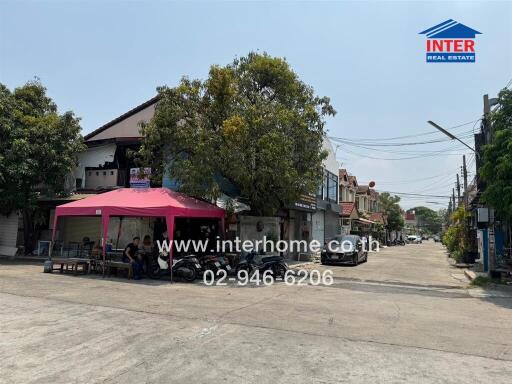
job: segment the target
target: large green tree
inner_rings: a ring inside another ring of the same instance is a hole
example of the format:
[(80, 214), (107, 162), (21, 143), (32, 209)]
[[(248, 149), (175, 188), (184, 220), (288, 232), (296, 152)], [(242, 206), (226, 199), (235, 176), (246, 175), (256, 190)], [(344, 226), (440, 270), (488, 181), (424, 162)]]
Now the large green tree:
[(417, 206), (419, 207), (412, 208), (415, 212), (416, 217), (419, 219), (419, 223), (422, 227), (425, 230), (432, 233), (438, 233), (442, 230), (443, 217), (437, 212), (427, 207), (421, 206)]
[(492, 112), (489, 117), (495, 134), (490, 143), (484, 147), (482, 166), (479, 173), (486, 184), (486, 187), (482, 194), (482, 200), (494, 208), (498, 215), (504, 219), (512, 220), (512, 90), (505, 89), (499, 93), (499, 108)]
[(66, 178), (77, 164), (77, 153), (85, 149), (80, 132), (79, 120), (72, 112), (58, 113), (56, 104), (46, 95), (46, 90), (38, 80), (27, 83), (11, 92), (5, 85), (0, 84), (0, 134), (1, 140), (0, 153), (0, 214), (6, 215), (12, 212), (22, 212), (24, 221), (25, 253), (32, 252), (34, 241), (31, 236), (33, 232), (33, 221), (38, 194), (58, 194), (63, 192)]
[(321, 164), (326, 154), (322, 150), (325, 116), (336, 114), (327, 97), (316, 97), (312, 88), (301, 81), (285, 60), (264, 54), (251, 53), (225, 66), (212, 66), (206, 81), (183, 79), (177, 87), (162, 87), (158, 89), (160, 98), (153, 119), (147, 124), (142, 126), (143, 143), (139, 153), (142, 163), (155, 169), (152, 179), (158, 184), (164, 171), (175, 181), (183, 192), (202, 197), (213, 197), (219, 192), (218, 176), (222, 176), (238, 186), (256, 215), (272, 214), (279, 208), (293, 203), (306, 193), (314, 192), (321, 180)]
[(400, 200), (400, 197), (391, 195), (387, 192), (384, 192), (379, 195), (381, 209), (387, 216), (387, 226), (389, 230), (394, 231), (394, 230), (398, 231), (402, 229), (404, 225), (404, 222), (401, 211), (401, 208), (399, 204)]

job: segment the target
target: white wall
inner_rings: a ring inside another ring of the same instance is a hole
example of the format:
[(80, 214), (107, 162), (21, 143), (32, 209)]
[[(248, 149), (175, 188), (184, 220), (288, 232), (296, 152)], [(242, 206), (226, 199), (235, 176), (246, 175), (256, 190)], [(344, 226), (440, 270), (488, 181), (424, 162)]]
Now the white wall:
[(325, 216), (324, 211), (320, 210), (317, 210), (312, 216), (312, 240), (316, 240), (323, 246), (325, 239)]
[(141, 137), (139, 125), (141, 121), (148, 122), (154, 115), (156, 103), (155, 103), (142, 110), (126, 118), (103, 131), (89, 138), (88, 141), (115, 138), (136, 138)]
[(330, 172), (338, 176), (339, 174), (339, 166), (335, 155), (333, 146), (330, 140), (326, 137), (324, 137), (323, 142), (323, 150), (327, 150), (328, 154), (327, 158), (323, 161), (323, 165), (325, 169), (326, 169)]
[[(245, 216), (240, 216), (239, 220), (240, 230), (240, 239), (242, 242), (246, 240), (254, 241), (257, 240), (263, 240), (263, 237), (266, 236), (270, 232), (274, 234), (279, 241), (280, 239), (280, 232), (279, 217), (267, 217)], [(260, 222), (263, 224), (263, 229), (260, 231), (257, 230), (257, 223)]]
[(74, 178), (82, 178), (82, 188), (85, 188), (85, 181), (86, 177), (85, 170), (86, 167), (98, 167), (106, 162), (113, 162), (116, 148), (116, 145), (112, 143), (100, 146), (88, 148), (85, 152), (80, 153), (78, 156), (78, 165), (74, 172)]
[(0, 215), (0, 254), (10, 256), (14, 256), (16, 252), (17, 248), (16, 248), (18, 232), (18, 227), (19, 215), (16, 213), (12, 213), (8, 216)]

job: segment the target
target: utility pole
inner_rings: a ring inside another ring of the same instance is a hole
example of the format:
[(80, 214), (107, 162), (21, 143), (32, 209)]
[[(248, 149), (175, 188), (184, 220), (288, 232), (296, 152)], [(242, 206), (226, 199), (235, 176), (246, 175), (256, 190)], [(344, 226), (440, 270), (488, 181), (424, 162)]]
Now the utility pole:
[(457, 207), (455, 203), (455, 192), (453, 187), (452, 190), (452, 197), (453, 205), (452, 203), (453, 209), (453, 211), (456, 211)]
[(485, 126), (486, 143), (488, 144), (491, 142), (493, 134), (492, 128), (492, 124), (488, 124), (488, 114), (490, 113), (491, 109), (491, 105), (488, 94), (484, 94), (486, 95), (483, 95), (483, 102), (484, 106), (483, 111), (484, 116), (483, 118), (484, 128)]
[(463, 173), (464, 193), (464, 203), (467, 210), (469, 202), (468, 189), (467, 172), (466, 161), (466, 157), (467, 156), (463, 155)]
[(460, 204), (461, 200), (461, 191), (460, 184), (459, 175), (457, 172), (456, 188), (457, 186), (457, 204)]

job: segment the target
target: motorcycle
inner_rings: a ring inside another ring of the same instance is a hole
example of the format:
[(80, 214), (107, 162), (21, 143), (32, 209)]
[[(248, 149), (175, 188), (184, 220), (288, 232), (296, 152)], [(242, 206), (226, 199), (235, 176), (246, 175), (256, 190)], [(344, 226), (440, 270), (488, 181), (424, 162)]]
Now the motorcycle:
[(284, 279), (285, 275), (288, 270), (288, 266), (285, 262), (283, 257), (278, 255), (274, 256), (266, 256), (263, 254), (258, 254), (255, 252), (249, 252), (245, 257), (238, 265), (236, 268), (236, 273), (238, 277), (240, 271), (245, 270), (248, 274), (250, 276), (256, 271), (263, 273), (268, 270), (271, 271), (273, 278), (276, 279), (280, 277)]
[(224, 256), (219, 255), (215, 255), (205, 255), (198, 258), (201, 265), (203, 271), (205, 272), (208, 270), (212, 271), (214, 276), (217, 276), (217, 272), (220, 270), (224, 270), (227, 274), (231, 274), (232, 269), (227, 261)]
[[(179, 259), (173, 259), (172, 272), (173, 275), (181, 278), (188, 282), (192, 282), (196, 279), (201, 268), (199, 261), (195, 256), (191, 255), (192, 256), (185, 256)], [(149, 259), (147, 265), (147, 271), (148, 277), (155, 279), (159, 279), (165, 276), (169, 276), (171, 272), (169, 265), (169, 256), (167, 252), (162, 252), (157, 255)]]

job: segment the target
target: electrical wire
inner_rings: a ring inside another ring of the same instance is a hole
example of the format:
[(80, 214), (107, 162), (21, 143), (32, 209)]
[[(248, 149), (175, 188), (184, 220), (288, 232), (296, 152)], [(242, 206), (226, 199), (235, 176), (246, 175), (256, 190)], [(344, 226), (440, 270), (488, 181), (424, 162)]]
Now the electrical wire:
[[(356, 141), (382, 141), (395, 140), (407, 138), (425, 136), (440, 133), (437, 131), (427, 131), (429, 132), (418, 133), (420, 134), (415, 134), (385, 138), (355, 138), (349, 139), (351, 138), (347, 138), (347, 140)], [(454, 129), (474, 123), (475, 123), (481, 120), (481, 118), (477, 118), (479, 119), (474, 120), (454, 126), (453, 126), (447, 129), (449, 130)]]
[(417, 197), (426, 197), (445, 198), (449, 198), (452, 196), (442, 195), (422, 194), (406, 192), (399, 192), (385, 191), (383, 192), (388, 192), (389, 194), (400, 195), (398, 196), (402, 195), (410, 197), (416, 196)]

